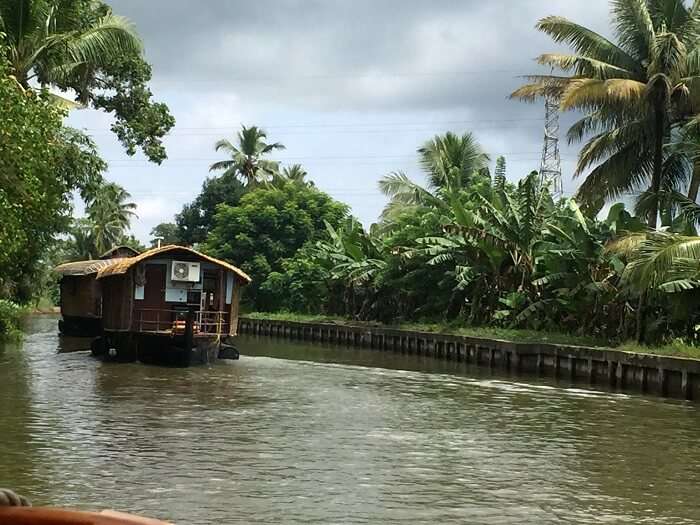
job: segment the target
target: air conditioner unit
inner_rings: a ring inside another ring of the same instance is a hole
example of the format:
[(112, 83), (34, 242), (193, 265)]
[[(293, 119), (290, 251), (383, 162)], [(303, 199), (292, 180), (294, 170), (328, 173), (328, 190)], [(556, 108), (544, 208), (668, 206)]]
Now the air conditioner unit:
[(181, 282), (198, 282), (200, 278), (200, 262), (193, 262), (173, 261), (172, 263), (171, 280)]

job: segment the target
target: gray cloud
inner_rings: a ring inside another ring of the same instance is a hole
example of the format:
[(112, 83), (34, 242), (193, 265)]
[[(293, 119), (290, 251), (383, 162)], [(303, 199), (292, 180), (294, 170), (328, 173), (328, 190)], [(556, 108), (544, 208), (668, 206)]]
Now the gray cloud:
[(533, 57), (555, 46), (532, 28), (538, 18), (548, 14), (563, 14), (599, 29), (605, 29), (607, 4), (604, 0), (555, 2), (539, 0), (505, 0), (486, 2), (463, 0), (448, 1), (406, 0), (272, 0), (251, 2), (222, 0), (181, 0), (138, 2), (131, 0), (114, 0), (114, 10), (132, 18), (146, 41), (148, 55), (156, 67), (155, 74), (160, 85), (177, 89), (196, 89), (202, 92), (236, 92), (244, 99), (272, 103), (293, 102), (296, 106), (327, 110), (356, 110), (441, 109), (453, 107), (482, 107), (500, 104), (518, 81), (513, 77), (534, 71)]

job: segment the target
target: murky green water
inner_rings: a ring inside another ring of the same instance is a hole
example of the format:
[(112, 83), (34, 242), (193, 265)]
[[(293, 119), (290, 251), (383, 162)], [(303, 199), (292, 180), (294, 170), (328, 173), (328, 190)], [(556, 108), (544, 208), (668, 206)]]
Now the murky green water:
[(0, 350), (0, 485), (15, 488), (38, 504), (96, 509), (111, 507), (186, 523), (574, 523), (700, 523), (700, 415), (698, 405), (500, 378), (431, 360), (373, 352), (299, 345), (264, 339), (240, 338), (241, 361), (204, 368), (178, 369), (100, 363), (85, 353), (57, 353), (61, 349), (85, 347), (84, 340), (58, 340), (54, 318), (32, 318), (23, 348), (10, 347)]

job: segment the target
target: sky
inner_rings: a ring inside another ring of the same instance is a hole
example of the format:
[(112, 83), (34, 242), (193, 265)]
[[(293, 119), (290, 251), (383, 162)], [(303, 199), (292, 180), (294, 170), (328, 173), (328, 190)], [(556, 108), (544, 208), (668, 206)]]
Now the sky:
[[(352, 213), (366, 225), (376, 221), (386, 202), (376, 183), (384, 174), (400, 170), (419, 183), (424, 180), (417, 162), (416, 148), (436, 134), (473, 132), (494, 163), (497, 156), (506, 156), (509, 179), (514, 181), (539, 168), (543, 138), (544, 105), (508, 100), (508, 95), (525, 81), (521, 76), (544, 71), (533, 61), (538, 54), (562, 49), (533, 28), (540, 17), (562, 15), (608, 36), (608, 0), (246, 0), (108, 0), (115, 13), (129, 18), (144, 41), (146, 58), (153, 67), (152, 89), (157, 100), (167, 103), (177, 122), (166, 141), (168, 159), (159, 166), (126, 154), (109, 130), (110, 116), (93, 110), (73, 110), (67, 122), (92, 134), (109, 166), (107, 177), (125, 187), (139, 207), (131, 231), (146, 243), (155, 224), (172, 221), (174, 215), (198, 194), (212, 162), (225, 158), (213, 150), (216, 140), (233, 137), (242, 124), (264, 127), (270, 141), (283, 143), (287, 148), (273, 157), (285, 165), (301, 163), (319, 188), (351, 206)], [(571, 179), (578, 148), (561, 141), (564, 194), (574, 193), (580, 179)], [(574, 116), (562, 115), (562, 138)]]

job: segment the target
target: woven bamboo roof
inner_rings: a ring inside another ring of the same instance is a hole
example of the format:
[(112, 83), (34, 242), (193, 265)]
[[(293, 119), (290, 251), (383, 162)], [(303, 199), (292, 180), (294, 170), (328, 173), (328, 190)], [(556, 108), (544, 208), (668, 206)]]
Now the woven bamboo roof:
[(97, 276), (98, 279), (125, 274), (131, 268), (147, 259), (156, 257), (173, 252), (185, 252), (198, 258), (212, 263), (233, 272), (244, 281), (248, 284), (252, 280), (247, 274), (240, 269), (224, 261), (216, 259), (190, 248), (174, 245), (169, 245), (158, 248), (153, 248), (133, 257), (112, 260), (114, 263), (100, 269)]
[(100, 270), (110, 266), (121, 261), (121, 257), (116, 259), (94, 260), (80, 261), (65, 263), (58, 266), (53, 270), (56, 272), (64, 276), (85, 276), (98, 273)]

